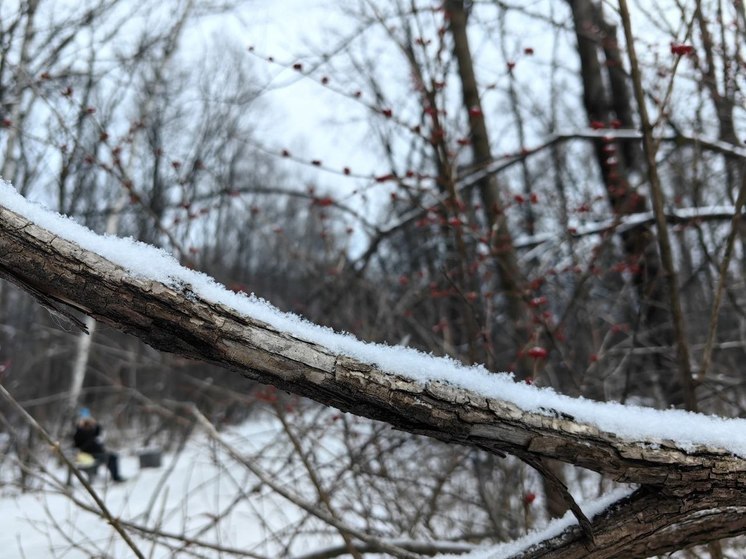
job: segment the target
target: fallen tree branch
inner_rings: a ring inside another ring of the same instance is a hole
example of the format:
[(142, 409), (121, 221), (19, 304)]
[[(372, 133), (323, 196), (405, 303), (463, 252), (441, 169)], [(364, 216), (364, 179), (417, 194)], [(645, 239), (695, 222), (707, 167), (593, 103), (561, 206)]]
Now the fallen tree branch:
[[(603, 473), (620, 482), (641, 484), (640, 496), (591, 521), (597, 547), (588, 557), (644, 557), (690, 545), (746, 532), (746, 515), (740, 513), (746, 500), (746, 460), (725, 449), (705, 444), (684, 444), (651, 436), (641, 440), (631, 440), (552, 408), (523, 409), (512, 401), (487, 396), (438, 379), (416, 380), (417, 370), (405, 374), (385, 370), (327, 346), (298, 337), (195, 292), (191, 285), (174, 281), (165, 283), (137, 275), (0, 205), (0, 275), (22, 286), (29, 286), (49, 300), (71, 307), (141, 339), (155, 348), (224, 366), (248, 378), (287, 390), (361, 416), (384, 421), (401, 430), (427, 435), (449, 443), (469, 445), (495, 453), (504, 452), (556, 459)], [(544, 542), (544, 551), (553, 550), (551, 557), (572, 557), (558, 553), (568, 545), (577, 550), (588, 543), (581, 533), (570, 530), (563, 539)], [(641, 410), (616, 406), (613, 412), (632, 417)], [(733, 429), (743, 430), (743, 425), (734, 419)], [(635, 537), (619, 541), (619, 534), (629, 534)]]
[[(674, 549), (683, 549), (701, 542), (706, 531), (708, 540), (715, 540), (739, 534), (730, 523), (735, 522), (743, 530), (746, 505), (742, 497), (735, 499), (718, 492), (700, 495), (694, 499), (684, 499), (653, 488), (642, 487), (629, 496), (615, 502), (592, 518), (595, 536), (592, 547), (585, 537), (581, 528), (575, 525), (557, 535), (551, 523), (544, 532), (527, 539), (528, 545), (522, 545), (520, 540), (495, 548), (495, 556), (516, 559), (597, 559), (647, 557), (666, 553)], [(537, 543), (531, 544), (531, 540), (541, 540)], [(720, 519), (719, 523), (712, 522), (716, 518)]]

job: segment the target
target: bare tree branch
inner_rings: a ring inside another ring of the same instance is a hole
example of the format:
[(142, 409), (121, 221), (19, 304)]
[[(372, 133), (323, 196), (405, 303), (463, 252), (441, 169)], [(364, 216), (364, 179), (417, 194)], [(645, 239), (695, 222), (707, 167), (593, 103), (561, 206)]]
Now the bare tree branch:
[(677, 277), (675, 271), (673, 254), (664, 213), (665, 208), (664, 197), (656, 160), (656, 145), (653, 135), (653, 127), (647, 111), (645, 94), (643, 89), (641, 73), (636, 53), (630, 18), (626, 0), (619, 0), (619, 6), (631, 70), (633, 88), (638, 107), (643, 133), (643, 149), (645, 157), (653, 207), (656, 219), (658, 246), (667, 284), (670, 307), (676, 341), (680, 380), (683, 392), (684, 402), (687, 409), (695, 411), (698, 407), (692, 375), (691, 361)]
[[(680, 448), (675, 441), (651, 440), (630, 441), (552, 410), (526, 411), (509, 402), (484, 396), (440, 381), (418, 382), (300, 339), (225, 306), (202, 299), (187, 286), (176, 287), (135, 276), (98, 255), (53, 234), (12, 211), (0, 207), (0, 275), (35, 290), (56, 303), (68, 305), (114, 327), (137, 336), (161, 350), (222, 365), (252, 379), (271, 384), (356, 414), (384, 421), (409, 432), (426, 435), (451, 443), (469, 445), (494, 453), (509, 452), (541, 458), (553, 458), (601, 472), (618, 481), (643, 485), (635, 498), (591, 522), (598, 549), (613, 538), (615, 555), (598, 552), (588, 557), (645, 557), (652, 548), (658, 553), (746, 532), (746, 515), (740, 514), (746, 495), (746, 461), (723, 450), (710, 447)], [(577, 549), (588, 541), (572, 530), (560, 540), (545, 542), (553, 549)], [(619, 540), (619, 533), (632, 534), (634, 538)]]

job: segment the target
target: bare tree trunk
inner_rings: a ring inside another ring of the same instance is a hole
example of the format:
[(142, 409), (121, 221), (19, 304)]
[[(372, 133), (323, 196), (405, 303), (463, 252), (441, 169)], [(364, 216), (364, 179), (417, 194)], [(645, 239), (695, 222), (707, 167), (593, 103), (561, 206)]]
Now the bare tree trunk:
[(636, 54), (634, 39), (626, 0), (619, 0), (620, 10), (627, 45), (627, 49), (631, 70), (632, 82), (638, 107), (643, 135), (643, 148), (645, 156), (654, 212), (656, 218), (657, 238), (664, 274), (667, 285), (671, 316), (674, 328), (680, 381), (682, 386), (685, 407), (689, 410), (697, 410), (697, 405), (689, 349), (676, 272), (666, 219), (664, 199), (656, 162), (656, 146), (653, 136), (653, 128), (647, 112), (641, 74)]
[[(531, 376), (535, 365), (522, 349), (533, 341), (529, 327), (530, 313), (522, 294), (522, 276), (501, 200), (500, 186), (493, 174), (483, 179), (479, 187), (487, 220), (491, 233), (491, 247), (500, 275), (501, 287), (508, 300), (508, 315), (512, 323), (513, 339), (519, 358), (517, 376), (522, 379)], [(474, 159), (476, 165), (489, 163), (492, 159), (491, 147), (483, 114), (467, 33), (467, 14), (462, 0), (450, 0), (447, 4), (450, 20), (450, 28), (461, 81), (464, 107), (468, 111)], [(562, 517), (569, 508), (553, 485), (543, 476), (548, 514), (553, 517)], [(547, 461), (546, 466), (558, 479), (564, 479), (563, 466)]]
[[(96, 331), (97, 323), (92, 317), (88, 316), (85, 320), (86, 331), (81, 332), (78, 336), (75, 360), (72, 367), (71, 384), (68, 396), (67, 406), (63, 413), (63, 419), (61, 423), (63, 429), (68, 420), (73, 417), (78, 404), (85, 379), (91, 350), (92, 341)], [(124, 208), (129, 198), (125, 193), (120, 199), (107, 220), (106, 234), (116, 235), (119, 227), (120, 213)]]
[[(511, 323), (513, 344), (518, 352), (532, 340), (529, 327), (530, 313), (522, 294), (523, 284), (517, 257), (501, 199), (500, 187), (495, 176), (491, 175), (481, 180), (479, 187), (487, 223), (490, 230), (490, 241), (492, 253), (498, 269), (501, 286), (507, 300), (507, 310)], [(449, 15), (449, 27), (453, 42), (454, 54), (457, 60), (464, 106), (469, 115), (469, 123), (474, 161), (475, 165), (488, 164), (492, 159), (491, 147), (483, 113), (467, 33), (467, 14), (462, 0), (449, 0), (446, 4), (446, 9)], [(531, 376), (533, 363), (526, 357), (521, 357), (516, 375), (520, 378)]]
[(90, 350), (92, 339), (96, 329), (97, 322), (90, 317), (86, 317), (85, 324), (87, 332), (82, 332), (78, 335), (75, 358), (72, 369), (72, 375), (71, 386), (68, 395), (67, 410), (66, 414), (67, 418), (71, 417), (78, 403), (85, 377), (90, 354)]
[[(89, 360), (92, 340), (95, 334), (97, 322), (88, 316), (85, 321), (87, 332), (80, 332), (76, 347), (76, 355), (72, 370), (71, 388), (69, 392), (67, 406), (63, 413), (62, 426), (74, 415), (74, 411), (78, 404), (85, 379)], [(174, 53), (185, 24), (191, 13), (194, 4), (193, 0), (189, 0), (184, 10), (168, 36), (167, 48), (162, 59), (156, 67), (156, 81), (160, 81), (165, 67), (171, 59)], [(107, 219), (106, 234), (114, 235), (118, 233), (121, 212), (129, 201), (129, 193), (124, 189), (112, 212)], [(145, 102), (141, 112), (141, 119), (146, 121), (152, 112), (152, 95)], [(160, 220), (160, 212), (155, 212), (155, 217)], [(89, 75), (94, 72), (92, 66)], [(130, 163), (135, 160), (132, 156)], [(134, 154), (136, 145), (132, 149)]]
[[(624, 70), (616, 35), (616, 26), (606, 21), (600, 7), (592, 0), (567, 0), (572, 12), (584, 92), (583, 98), (588, 120), (594, 126), (635, 128), (627, 75)], [(668, 325), (670, 313), (660, 304), (668, 298), (655, 241), (655, 233), (649, 225), (622, 232), (621, 237), (626, 257), (635, 269), (633, 279), (641, 309), (640, 331), (646, 346), (675, 346), (673, 333)], [(599, 140), (595, 143), (595, 154), (610, 206), (615, 215), (622, 216), (648, 211), (648, 199), (632, 186), (629, 175), (631, 170), (642, 171), (645, 165), (637, 141), (622, 141), (618, 142)], [(639, 357), (641, 362), (634, 368), (647, 371), (648, 375), (668, 369), (669, 361), (662, 352)], [(682, 388), (676, 380), (672, 383), (664, 377), (658, 381), (666, 385), (662, 391), (666, 398), (665, 405), (679, 405), (683, 402)]]

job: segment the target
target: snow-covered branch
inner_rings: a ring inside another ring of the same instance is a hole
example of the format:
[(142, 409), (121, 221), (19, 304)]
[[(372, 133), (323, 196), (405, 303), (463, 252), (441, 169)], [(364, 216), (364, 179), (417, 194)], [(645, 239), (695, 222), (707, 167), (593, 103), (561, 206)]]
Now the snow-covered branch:
[[(570, 223), (570, 229), (565, 233), (570, 237), (577, 238), (609, 232), (622, 233), (641, 226), (652, 225), (655, 220), (654, 213), (651, 211), (633, 214), (623, 215), (607, 220), (578, 224)], [(723, 206), (718, 206), (683, 208), (666, 210), (665, 215), (668, 224), (686, 224), (694, 222), (725, 220), (732, 219), (736, 210), (731, 204)], [(538, 235), (516, 237), (513, 242), (517, 248), (527, 248), (551, 241), (562, 240), (556, 233), (543, 233)]]
[[(487, 177), (498, 174), (553, 146), (572, 141), (614, 140), (625, 141), (641, 141), (642, 135), (639, 131), (628, 129), (584, 129), (576, 131), (551, 135), (539, 145), (523, 149), (516, 153), (493, 158), (491, 161), (476, 168), (463, 169), (455, 186), (456, 190), (463, 193), (469, 191)], [(619, 216), (602, 221), (574, 226), (566, 233), (572, 237), (580, 237), (614, 230), (618, 233), (655, 222), (653, 211)], [(723, 141), (679, 134), (656, 136), (657, 141), (678, 146), (694, 146), (703, 150), (739, 160), (746, 159), (746, 149)], [(733, 215), (733, 206), (711, 206), (713, 207), (670, 209), (666, 213), (669, 223), (677, 223), (688, 222), (696, 219), (709, 220), (730, 219)], [(427, 208), (414, 208), (387, 226), (378, 230), (365, 254), (359, 260), (364, 264), (377, 249), (381, 241), (427, 214)], [(529, 248), (557, 238), (556, 232), (515, 238), (514, 243), (515, 248)], [(428, 205), (433, 208), (445, 202), (448, 198), (448, 194), (441, 194)]]
[(373, 345), (308, 323), (293, 315), (283, 314), (261, 300), (228, 291), (208, 277), (182, 267), (164, 253), (141, 243), (98, 235), (26, 202), (8, 185), (0, 184), (0, 274), (35, 295), (42, 303), (74, 317), (69, 307), (138, 337), (158, 349), (224, 366), (246, 377), (290, 391), (355, 414), (387, 422), (399, 429), (499, 454), (506, 452), (538, 459), (553, 458), (603, 473), (618, 481), (641, 485), (634, 497), (592, 520), (595, 547), (576, 529), (542, 543), (543, 549), (556, 549), (564, 557), (558, 550), (588, 546), (588, 557), (610, 557), (602, 544), (622, 533), (630, 536), (614, 546), (614, 556), (646, 557), (654, 535), (657, 553), (746, 531), (746, 516), (742, 512), (746, 488), (746, 421), (709, 417), (673, 410), (664, 411), (563, 397), (549, 390), (514, 382), (514, 378), (406, 349)]
[[(587, 129), (551, 135), (541, 144), (530, 148), (525, 147), (518, 153), (498, 158), (476, 169), (464, 173), (458, 182), (458, 189), (468, 188), (478, 183), (486, 177), (501, 172), (533, 155), (540, 153), (555, 145), (577, 140), (601, 140), (642, 141), (642, 133), (636, 130), (628, 129)], [(655, 137), (656, 141), (679, 146), (692, 146), (721, 155), (737, 159), (746, 159), (746, 149), (720, 140), (714, 140), (695, 135), (670, 134)]]

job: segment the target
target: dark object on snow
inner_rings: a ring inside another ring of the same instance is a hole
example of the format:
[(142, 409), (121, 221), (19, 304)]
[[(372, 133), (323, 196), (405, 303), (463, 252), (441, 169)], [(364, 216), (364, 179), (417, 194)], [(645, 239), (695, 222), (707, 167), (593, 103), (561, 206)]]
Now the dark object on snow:
[(141, 469), (148, 468), (157, 468), (161, 467), (161, 461), (162, 455), (161, 450), (157, 448), (151, 449), (145, 449), (139, 453), (139, 463)]
[(119, 472), (117, 454), (106, 450), (101, 439), (102, 428), (92, 416), (84, 408), (76, 425), (76, 429), (73, 438), (75, 447), (81, 452), (93, 456), (95, 462), (94, 466), (86, 468), (89, 478), (93, 478), (100, 464), (105, 464), (111, 474), (113, 481), (118, 482), (124, 481)]

